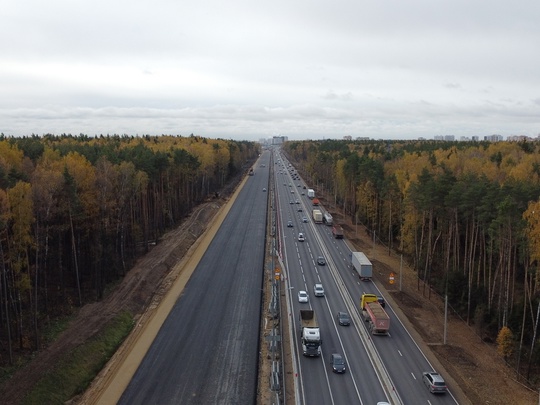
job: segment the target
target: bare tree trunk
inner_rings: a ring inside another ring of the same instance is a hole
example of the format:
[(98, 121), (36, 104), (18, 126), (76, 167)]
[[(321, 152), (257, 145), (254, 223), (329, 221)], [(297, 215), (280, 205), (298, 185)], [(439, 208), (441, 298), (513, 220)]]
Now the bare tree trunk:
[(523, 343), (524, 336), (525, 332), (525, 328), (527, 308), (527, 300), (529, 293), (527, 278), (528, 264), (525, 264), (524, 290), (525, 295), (524, 300), (523, 313), (522, 322), (522, 326), (520, 336), (520, 341), (517, 356), (517, 360), (516, 373), (519, 378), (520, 372), (520, 366), (521, 354)]
[(69, 207), (69, 214), (71, 234), (72, 250), (72, 252), (74, 260), (74, 264), (76, 276), (76, 282), (79, 302), (79, 306), (82, 306), (82, 298), (80, 284), (79, 274), (78, 261), (75, 238), (73, 222), (71, 208), (71, 204)]
[(540, 314), (540, 303), (539, 303), (537, 312), (536, 316), (536, 320), (534, 323), (534, 330), (533, 337), (531, 343), (531, 347), (529, 357), (527, 375), (527, 380), (529, 380), (530, 376), (531, 363), (532, 357), (534, 351), (534, 347), (536, 339), (537, 332)]
[(6, 331), (8, 347), (8, 352), (9, 364), (12, 365), (13, 363), (12, 337), (11, 328), (11, 319), (9, 313), (8, 296), (7, 285), (6, 268), (4, 258), (4, 253), (3, 246), (0, 239), (0, 255), (2, 275), (2, 285), (3, 287), (2, 292), (4, 304), (5, 317), (6, 321)]

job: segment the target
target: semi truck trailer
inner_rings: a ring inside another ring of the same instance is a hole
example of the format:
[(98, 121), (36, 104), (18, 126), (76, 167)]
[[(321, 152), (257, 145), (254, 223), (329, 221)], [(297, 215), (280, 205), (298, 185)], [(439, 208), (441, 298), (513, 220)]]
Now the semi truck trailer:
[(300, 310), (300, 323), (301, 341), (303, 353), (304, 356), (320, 356), (321, 352), (320, 347), (322, 343), (317, 319), (314, 310), (309, 310)]
[(352, 265), (359, 275), (360, 279), (363, 281), (370, 281), (372, 276), (372, 264), (367, 257), (363, 252), (352, 252)]
[(319, 209), (313, 209), (312, 214), (313, 219), (314, 223), (322, 223), (323, 221), (323, 215), (321, 210)]

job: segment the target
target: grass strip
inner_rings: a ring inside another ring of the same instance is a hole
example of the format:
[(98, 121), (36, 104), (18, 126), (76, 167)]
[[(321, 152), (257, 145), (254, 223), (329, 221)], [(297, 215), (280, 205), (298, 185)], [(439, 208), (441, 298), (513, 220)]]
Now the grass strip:
[(23, 405), (62, 404), (75, 396), (84, 392), (133, 328), (134, 324), (131, 314), (124, 312), (119, 314), (113, 319), (96, 335), (83, 344), (69, 352), (65, 353), (56, 366), (29, 391), (23, 401)]

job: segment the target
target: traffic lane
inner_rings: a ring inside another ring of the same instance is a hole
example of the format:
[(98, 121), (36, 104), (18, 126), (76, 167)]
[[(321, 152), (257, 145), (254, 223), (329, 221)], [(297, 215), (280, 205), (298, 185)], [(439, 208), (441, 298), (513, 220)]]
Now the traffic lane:
[[(299, 380), (300, 399), (304, 404), (321, 403), (325, 403), (332, 404), (332, 399), (327, 374), (325, 371), (322, 357), (306, 357), (302, 355), (303, 351), (301, 346), (300, 309), (312, 309), (317, 304), (314, 295), (310, 294), (309, 303), (299, 303), (296, 297), (296, 293), (291, 293), (292, 297), (291, 320), (295, 348), (298, 355), (297, 360), (297, 365)], [(297, 245), (292, 248), (287, 248), (287, 271), (290, 285), (294, 287), (295, 292), (301, 288), (307, 290), (305, 279), (305, 270), (301, 264), (297, 259)], [(313, 387), (317, 387), (316, 391)]]
[[(324, 273), (321, 275), (326, 294), (325, 295), (327, 306), (327, 314), (323, 313), (324, 321), (327, 325), (332, 325), (332, 330), (335, 330), (335, 335), (332, 333), (324, 342), (323, 347), (326, 352), (336, 350), (340, 347), (345, 354), (348, 360), (350, 372), (353, 377), (354, 388), (360, 387), (358, 396), (368, 403), (382, 401), (386, 396), (377, 375), (374, 370), (359, 332), (359, 328), (363, 328), (362, 319), (349, 310), (349, 305), (346, 305), (342, 292), (337, 286), (340, 280), (334, 280), (334, 276), (332, 268), (334, 264), (330, 261), (328, 266), (324, 266)], [(340, 326), (337, 320), (337, 311), (345, 311), (351, 313), (351, 326)]]
[[(337, 286), (331, 268), (333, 265), (331, 259), (328, 266), (317, 266), (314, 260), (313, 248), (310, 248), (311, 252), (309, 253), (314, 277), (321, 281), (325, 289), (325, 297), (319, 297), (312, 300), (312, 306), (318, 315), (319, 323), (322, 327), (321, 332), (323, 339), (322, 349), (326, 363), (329, 357), (328, 353), (337, 352), (348, 357), (350, 353), (354, 353), (353, 360), (350, 364), (350, 374), (352, 379), (348, 395), (353, 395), (349, 392), (357, 392), (356, 401), (360, 401), (360, 394), (357, 388), (364, 384), (369, 380), (369, 390), (362, 390), (362, 400), (379, 400), (386, 397), (375, 372), (366, 373), (365, 368), (365, 364), (370, 364), (369, 359), (362, 344), (361, 339), (355, 327), (347, 329), (345, 333), (356, 337), (344, 346), (340, 335), (343, 329), (337, 328), (335, 315), (337, 314), (338, 308), (342, 310), (347, 307), (344, 302), (341, 291)], [(358, 365), (357, 370), (365, 370), (357, 377), (354, 376), (355, 362)], [(335, 388), (331, 386), (333, 392)]]
[[(308, 304), (294, 303), (295, 321), (296, 349), (299, 354), (299, 371), (302, 383), (302, 396), (306, 404), (315, 403), (344, 403), (339, 398), (348, 400), (350, 395), (356, 391), (350, 375), (344, 379), (349, 379), (347, 393), (337, 393), (339, 402), (335, 402), (336, 393), (330, 382), (327, 360), (325, 356), (324, 341), (321, 350), (324, 354), (318, 358), (306, 357), (302, 356), (299, 313), (301, 309), (308, 309)], [(308, 243), (295, 241), (293, 246), (287, 248), (288, 265), (291, 282), (306, 289), (310, 297), (309, 307), (314, 310), (317, 317), (323, 339), (330, 337), (333, 321), (324, 305), (325, 297), (315, 297), (311, 286), (319, 281), (316, 269), (313, 264), (310, 253), (308, 253)], [(354, 402), (359, 402), (358, 396)], [(320, 387), (314, 391), (313, 387)], [(301, 272), (301, 278), (297, 274)]]
[[(421, 379), (421, 372), (432, 370), (424, 355), (401, 323), (388, 302), (385, 309), (390, 318), (390, 329), (389, 336), (377, 336), (373, 335), (373, 341), (385, 365), (391, 365), (386, 368), (394, 384), (399, 395), (409, 401), (414, 401), (419, 400), (425, 396), (424, 386), (418, 383)], [(352, 296), (356, 295), (358, 312), (361, 316), (360, 302), (362, 293), (370, 293), (380, 295), (381, 293), (374, 283), (367, 281), (360, 281), (356, 272), (351, 270), (352, 266), (345, 271), (344, 275), (353, 280), (348, 286)], [(445, 398), (436, 398), (437, 403), (456, 403), (450, 394)], [(392, 345), (399, 341), (403, 348), (398, 353)]]
[[(422, 381), (422, 373), (425, 371), (432, 371), (433, 369), (424, 354), (411, 337), (404, 327), (399, 327), (402, 325), (394, 325), (399, 321), (396, 319), (391, 327), (393, 331), (391, 339), (385, 340), (383, 339), (375, 341), (378, 350), (385, 364), (391, 364), (388, 370), (402, 398), (409, 401), (423, 398), (429, 400), (433, 403), (448, 404), (456, 404), (457, 402), (450, 393), (445, 395), (434, 395), (430, 393)], [(394, 311), (388, 310), (389, 315)], [(433, 395), (437, 398), (432, 399)]]
[[(325, 366), (331, 371), (330, 357), (332, 353), (339, 353), (346, 359), (347, 365), (346, 373), (350, 379), (330, 379), (333, 397), (337, 404), (346, 403), (374, 403), (381, 400), (385, 395), (377, 376), (372, 367), (355, 325), (347, 326), (340, 326), (335, 317), (336, 307), (342, 308), (344, 304), (340, 303), (337, 295), (332, 298), (329, 294), (325, 294), (328, 305), (327, 311), (322, 310), (322, 321), (326, 326), (322, 348)], [(337, 387), (333, 384), (336, 380), (340, 382)], [(330, 301), (338, 301), (334, 306)]]

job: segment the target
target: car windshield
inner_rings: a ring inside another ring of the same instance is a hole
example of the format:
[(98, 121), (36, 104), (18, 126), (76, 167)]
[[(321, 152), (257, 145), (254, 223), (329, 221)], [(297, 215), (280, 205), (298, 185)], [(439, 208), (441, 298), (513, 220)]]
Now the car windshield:
[(335, 356), (334, 359), (334, 364), (339, 365), (340, 365), (344, 364), (344, 360), (339, 356)]
[(445, 386), (445, 383), (443, 382), (437, 381), (433, 383), (435, 384), (433, 385), (438, 386)]

